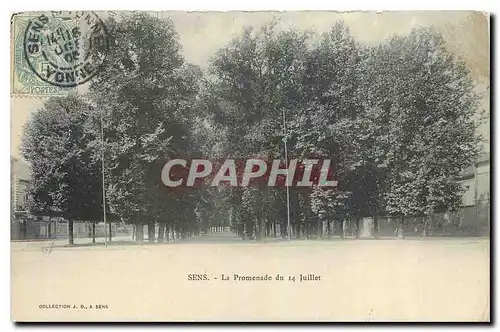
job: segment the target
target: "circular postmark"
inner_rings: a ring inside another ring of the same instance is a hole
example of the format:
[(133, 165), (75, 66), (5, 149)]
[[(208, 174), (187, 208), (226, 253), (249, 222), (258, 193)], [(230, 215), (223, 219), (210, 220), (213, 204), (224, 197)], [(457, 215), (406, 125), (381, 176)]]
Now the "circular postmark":
[(58, 87), (73, 87), (85, 83), (97, 74), (104, 62), (108, 48), (108, 36), (106, 28), (101, 19), (93, 12), (80, 11), (78, 12), (57, 12), (45, 13), (29, 21), (25, 32), (23, 45), (26, 60), (30, 68), (41, 80)]

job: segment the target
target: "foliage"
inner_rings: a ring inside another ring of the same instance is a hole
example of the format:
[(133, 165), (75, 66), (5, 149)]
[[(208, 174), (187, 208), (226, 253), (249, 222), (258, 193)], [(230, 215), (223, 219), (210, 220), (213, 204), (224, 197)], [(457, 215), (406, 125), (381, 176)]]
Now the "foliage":
[[(27, 207), (31, 214), (61, 216), (71, 221), (75, 220), (96, 221), (102, 218), (102, 185), (100, 164), (93, 159), (90, 144), (95, 138), (87, 126), (88, 106), (81, 97), (73, 94), (67, 97), (50, 99), (31, 117), (26, 126), (22, 140), (22, 157), (31, 165), (31, 180), (27, 190), (28, 198)], [(73, 241), (71, 233), (70, 243)]]
[(461, 171), (473, 163), (479, 152), (479, 141), (474, 118), (479, 104), (471, 76), (463, 62), (447, 50), (444, 39), (433, 29), (418, 28), (406, 36), (397, 36), (380, 45), (362, 45), (354, 39), (343, 22), (335, 23), (330, 31), (320, 36), (294, 29), (280, 30), (276, 21), (256, 30), (248, 28), (213, 55), (207, 74), (195, 66), (184, 62), (178, 36), (172, 22), (136, 12), (108, 21), (110, 45), (103, 71), (93, 80), (86, 98), (75, 96), (50, 100), (29, 122), (23, 142), (23, 154), (33, 167), (30, 209), (42, 213), (59, 213), (71, 218), (94, 220), (100, 215), (100, 171), (98, 166), (102, 159), (101, 124), (104, 134), (105, 189), (110, 210), (125, 221), (138, 224), (156, 223), (186, 235), (206, 230), (212, 225), (228, 225), (245, 239), (262, 239), (280, 227), (280, 236), (286, 236), (287, 200), (285, 188), (254, 187), (246, 188), (205, 188), (194, 190), (172, 190), (161, 184), (159, 175), (166, 160), (173, 158), (209, 157), (213, 159), (258, 157), (267, 160), (284, 157), (284, 139), (288, 144), (289, 159), (332, 159), (337, 188), (310, 188), (304, 191), (290, 190), (291, 226), (296, 237), (322, 232), (322, 222), (339, 221), (388, 214), (401, 216), (430, 215), (437, 211), (457, 208), (462, 193), (457, 181)]

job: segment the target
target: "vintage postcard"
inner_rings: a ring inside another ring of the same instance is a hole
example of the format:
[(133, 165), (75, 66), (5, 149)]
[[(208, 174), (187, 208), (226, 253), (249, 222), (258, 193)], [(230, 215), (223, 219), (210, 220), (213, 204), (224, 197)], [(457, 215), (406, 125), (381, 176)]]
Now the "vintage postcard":
[(238, 12), (52, 11), (12, 13), (11, 22), (11, 320), (18, 322), (70, 321), (135, 322), (490, 322), (490, 14), (469, 11), (336, 12), (332, 11)]

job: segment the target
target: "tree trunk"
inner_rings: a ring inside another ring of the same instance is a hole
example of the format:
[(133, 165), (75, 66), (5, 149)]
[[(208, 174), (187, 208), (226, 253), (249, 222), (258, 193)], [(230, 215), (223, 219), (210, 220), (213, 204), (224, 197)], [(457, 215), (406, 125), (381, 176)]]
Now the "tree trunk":
[(375, 239), (379, 239), (379, 221), (378, 216), (374, 216), (373, 219), (373, 231), (374, 237)]
[(399, 239), (403, 239), (404, 237), (403, 226), (404, 228), (404, 216), (405, 215), (401, 216), (398, 226), (397, 233), (397, 235)]
[(345, 221), (343, 217), (341, 217), (339, 224), (340, 224), (339, 227), (340, 225), (339, 229), (340, 233), (340, 238), (343, 239), (344, 239), (345, 235), (344, 237), (344, 223)]
[(428, 218), (425, 218), (424, 227), (424, 236), (428, 236), (429, 234), (432, 235), (432, 229), (434, 225), (434, 214), (430, 214)]
[(22, 232), (21, 230), (22, 235), (22, 239), (26, 239), (27, 235), (27, 219), (23, 219), (22, 222), (21, 226)]
[(96, 243), (96, 222), (93, 222), (91, 228), (92, 226), (92, 243)]
[(109, 240), (111, 243), (112, 239), (112, 226), (111, 222), (108, 223), (109, 236)]
[(170, 234), (169, 229), (170, 229), (168, 224), (165, 224), (165, 228), (164, 230), (165, 234), (164, 236), (167, 243), (170, 242)]
[(355, 237), (357, 240), (360, 236), (360, 218), (358, 217), (356, 217), (355, 222)]
[(148, 241), (150, 242), (154, 242), (155, 238), (155, 223), (153, 222), (149, 222), (148, 225)]
[(266, 220), (263, 218), (261, 218), (260, 221), (260, 240), (264, 242), (266, 230)]
[(318, 239), (321, 239), (323, 234), (322, 235), (323, 231), (323, 221), (319, 218), (318, 217), (318, 221), (317, 225), (318, 229), (317, 228), (318, 235)]
[(256, 240), (260, 240), (260, 235), (258, 222), (259, 222), (257, 218), (254, 218), (254, 224), (253, 226), (254, 230), (253, 234)]
[(165, 224), (163, 223), (159, 223), (158, 238), (158, 243), (163, 243), (164, 241)]
[(136, 226), (134, 223), (132, 230), (132, 239), (133, 241), (136, 237)]
[(73, 227), (73, 220), (69, 219), (71, 220), (68, 220), (68, 230), (69, 240), (69, 244), (72, 245), (74, 244)]
[(143, 241), (143, 231), (144, 227), (143, 226), (142, 221), (138, 221), (136, 225), (136, 242), (142, 243)]

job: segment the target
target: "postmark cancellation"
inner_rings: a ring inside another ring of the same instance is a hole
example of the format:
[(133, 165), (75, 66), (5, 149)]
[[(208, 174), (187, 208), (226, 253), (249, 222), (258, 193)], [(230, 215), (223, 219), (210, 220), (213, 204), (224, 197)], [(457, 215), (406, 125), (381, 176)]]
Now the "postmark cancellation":
[(13, 15), (11, 22), (12, 58), (11, 71), (11, 95), (16, 96), (26, 96), (47, 97), (64, 95), (92, 79), (102, 67), (107, 52), (107, 30), (102, 20), (93, 12), (79, 11), (81, 12), (33, 12)]

